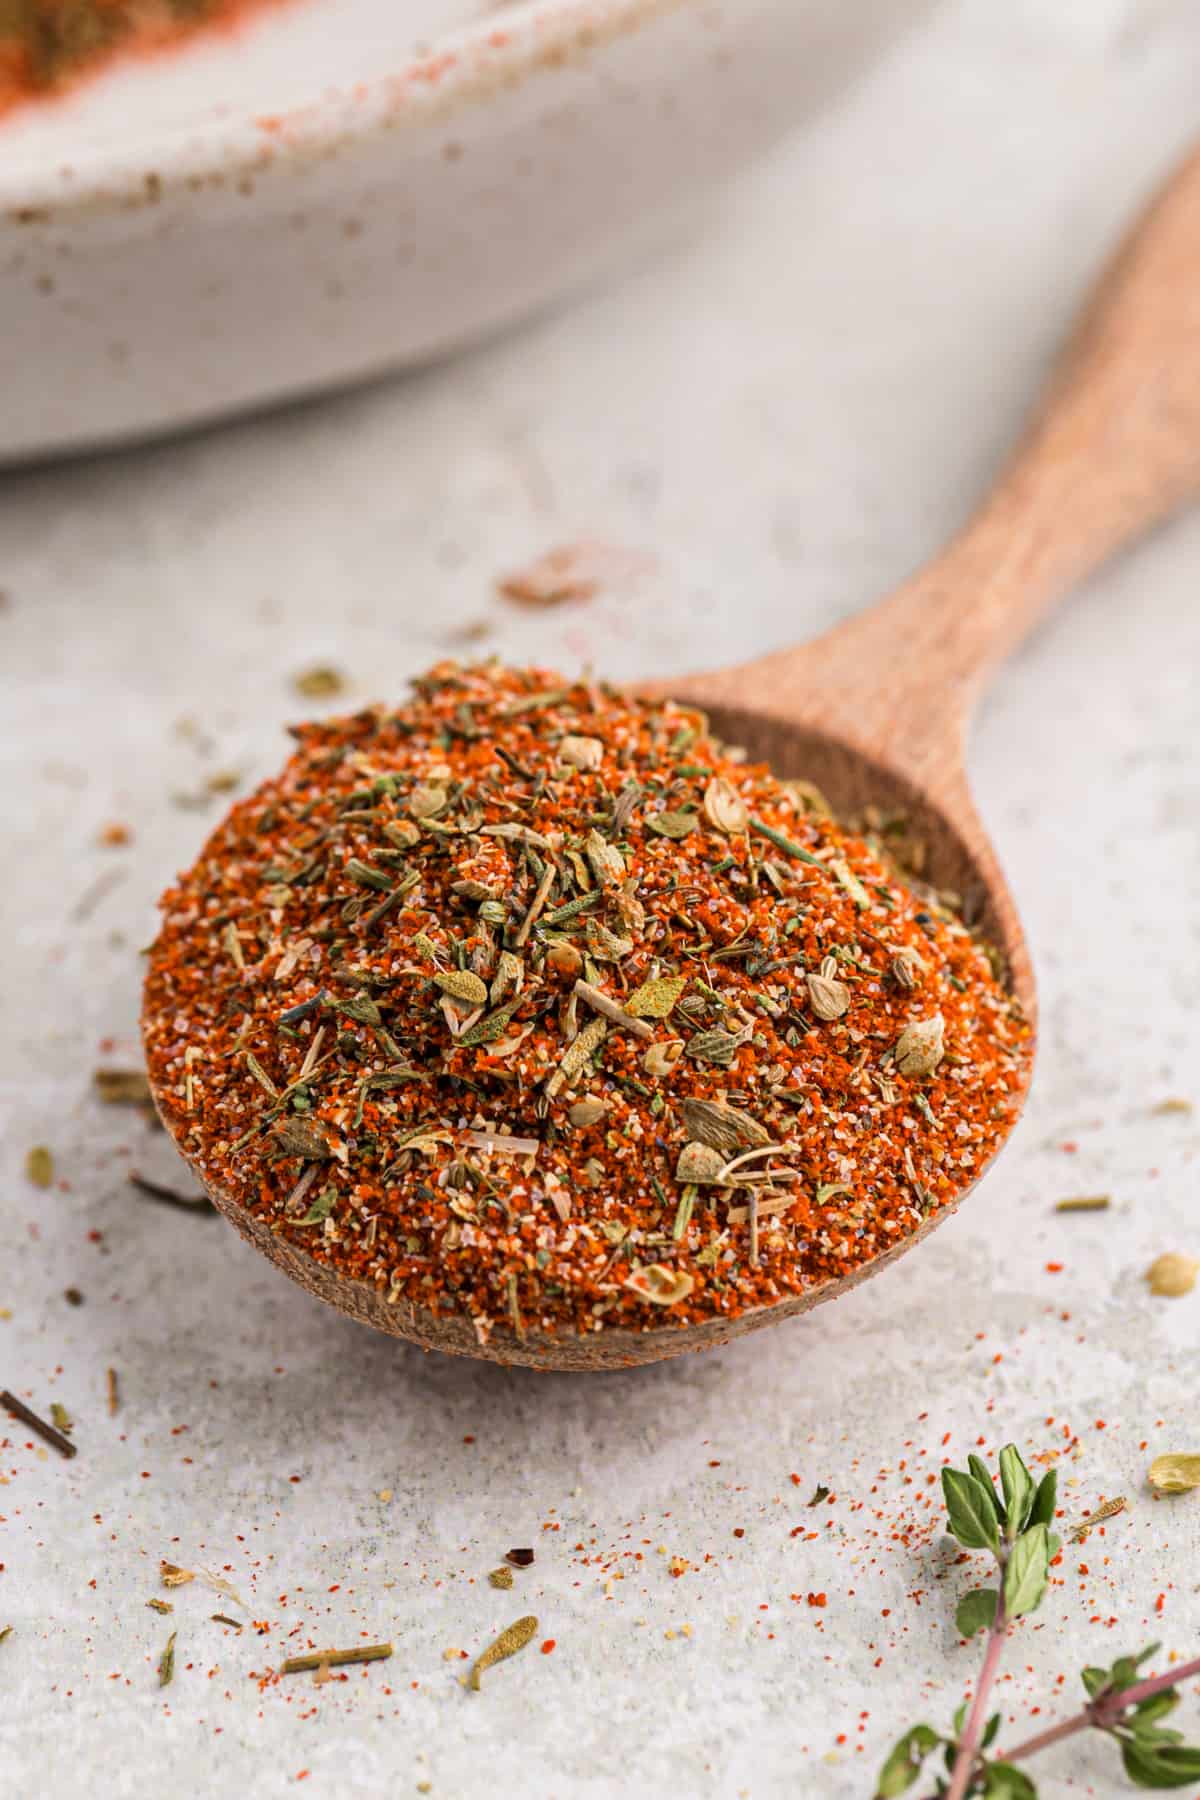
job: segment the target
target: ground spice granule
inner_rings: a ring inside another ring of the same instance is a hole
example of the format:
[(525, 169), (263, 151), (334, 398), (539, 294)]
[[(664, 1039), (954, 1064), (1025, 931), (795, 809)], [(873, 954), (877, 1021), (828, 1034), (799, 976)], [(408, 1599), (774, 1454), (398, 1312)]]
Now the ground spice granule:
[(845, 1275), (897, 1243), (974, 1181), (1010, 1128), (1027, 1080), (1031, 1034), (981, 948), (955, 916), (907, 890), (862, 841), (804, 806), (804, 794), (718, 747), (697, 712), (538, 672), (442, 664), (416, 683), (412, 702), (295, 728), (298, 748), (280, 775), (234, 806), (195, 864), (163, 898), (163, 926), (149, 956), (143, 1027), (152, 1088), (171, 1133), (201, 1179), (323, 1264), (432, 1311), (469, 1314), (483, 1343), (492, 1331), (642, 1329), (740, 1315)]

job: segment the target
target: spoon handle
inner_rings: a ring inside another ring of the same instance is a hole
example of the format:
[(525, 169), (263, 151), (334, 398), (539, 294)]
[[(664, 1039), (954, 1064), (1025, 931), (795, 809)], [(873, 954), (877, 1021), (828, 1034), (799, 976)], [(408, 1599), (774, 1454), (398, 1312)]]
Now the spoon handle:
[(1171, 177), (1129, 235), (1091, 297), (1027, 435), (975, 516), (939, 557), (880, 606), (808, 648), (851, 648), (859, 668), (893, 666), (909, 702), (923, 695), (964, 722), (986, 675), (1017, 645), (1043, 613), (1081, 580), (1200, 491), (1200, 153), (1194, 153)]

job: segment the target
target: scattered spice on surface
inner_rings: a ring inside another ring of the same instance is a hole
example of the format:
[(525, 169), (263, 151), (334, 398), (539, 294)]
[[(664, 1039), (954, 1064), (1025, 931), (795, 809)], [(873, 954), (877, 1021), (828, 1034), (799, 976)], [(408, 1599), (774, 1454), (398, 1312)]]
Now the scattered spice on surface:
[(1111, 1196), (1104, 1194), (1091, 1196), (1071, 1196), (1056, 1202), (1054, 1210), (1061, 1213), (1107, 1211), (1111, 1205)]
[[(328, 1269), (371, 1285), (391, 1303), (468, 1316), (478, 1337), (672, 1327), (737, 1316), (845, 1277), (896, 1246), (978, 1179), (1018, 1113), (1029, 1073), (1030, 1030), (963, 922), (933, 894), (908, 890), (865, 844), (801, 802), (763, 767), (735, 760), (711, 740), (698, 713), (543, 673), (443, 664), (418, 681), (413, 701), (295, 728), (299, 748), (280, 775), (234, 805), (193, 868), (164, 897), (162, 930), (149, 956), (143, 1029), (151, 1080), (166, 1123), (201, 1182)], [(738, 1135), (727, 1151), (695, 1136), (701, 1102)], [(913, 986), (892, 977), (899, 956)]]
[(66, 1408), (61, 1402), (56, 1401), (51, 1404), (51, 1417), (55, 1426), (65, 1434), (70, 1434), (73, 1429), (73, 1422)]
[(111, 1416), (115, 1416), (119, 1408), (119, 1384), (117, 1372), (114, 1368), (110, 1367), (106, 1371), (106, 1386), (108, 1411)]
[(487, 1577), (492, 1588), (508, 1590), (513, 1588), (514, 1580), (512, 1570), (509, 1566), (500, 1566), (490, 1571)]
[(189, 1583), (196, 1579), (196, 1572), (163, 1560), (160, 1563), (160, 1577), (164, 1586), (170, 1588), (178, 1587)]
[(1193, 1291), (1200, 1268), (1200, 1261), (1181, 1253), (1168, 1252), (1158, 1256), (1145, 1272), (1144, 1278), (1148, 1283), (1153, 1294), (1168, 1297), (1181, 1297)]
[(808, 1508), (814, 1508), (825, 1502), (829, 1497), (831, 1489), (819, 1483), (807, 1504)]
[(32, 1147), (28, 1152), (25, 1161), (25, 1171), (27, 1179), (35, 1186), (45, 1189), (52, 1185), (54, 1178), (54, 1158), (49, 1148), (42, 1145)]
[(5, 1408), (66, 1458), (73, 1458), (77, 1453), (77, 1446), (61, 1431), (35, 1413), (8, 1390), (0, 1390), (0, 1406)]
[(146, 1603), (149, 1608), (162, 1615), (172, 1614), (174, 1610), (173, 1604), (156, 1597), (149, 1599)]
[(1120, 1514), (1125, 1510), (1127, 1503), (1125, 1497), (1119, 1496), (1104, 1503), (1088, 1516), (1070, 1528), (1069, 1535), (1073, 1543), (1083, 1543), (1094, 1527)]
[(507, 1562), (515, 1567), (523, 1568), (533, 1565), (535, 1558), (535, 1553), (532, 1548), (522, 1547), (508, 1550), (505, 1554)]
[(0, 1628), (0, 1644), (4, 1643), (8, 1637), (12, 1635), (14, 1628), (10, 1625)]
[(232, 1628), (240, 1632), (243, 1628), (242, 1623), (226, 1614), (217, 1612), (210, 1616), (213, 1621)]
[(102, 826), (97, 835), (97, 842), (101, 847), (110, 848), (126, 847), (133, 839), (133, 831), (125, 822), (111, 821)]
[(99, 1067), (93, 1071), (93, 1087), (98, 1098), (105, 1104), (123, 1104), (150, 1107), (153, 1103), (149, 1081), (144, 1070), (107, 1067)]
[(1177, 1097), (1168, 1097), (1155, 1105), (1152, 1109), (1153, 1114), (1160, 1116), (1179, 1115), (1189, 1115), (1195, 1111), (1193, 1102), (1185, 1098)]
[(162, 1184), (148, 1180), (135, 1171), (131, 1171), (128, 1178), (131, 1186), (148, 1199), (192, 1213), (216, 1215), (210, 1200), (203, 1194), (187, 1195)]
[(522, 568), (499, 579), (497, 589), (503, 597), (531, 609), (545, 609), (564, 604), (589, 600), (606, 587), (630, 588), (655, 567), (653, 557), (643, 552), (619, 549), (594, 540), (584, 540), (551, 548)]
[(1200, 1487), (1200, 1454), (1169, 1454), (1157, 1456), (1149, 1467), (1148, 1476), (1151, 1486), (1161, 1493), (1181, 1493)]
[(317, 700), (337, 697), (343, 693), (349, 685), (345, 676), (340, 670), (330, 665), (318, 664), (296, 673), (292, 678), (292, 687), (304, 698)]
[(81, 1306), (84, 1302), (84, 1294), (77, 1288), (72, 1286), (64, 1290), (63, 1297), (66, 1302), (74, 1307)]
[(173, 1679), (175, 1667), (175, 1648), (177, 1633), (173, 1631), (170, 1636), (160, 1658), (157, 1669), (159, 1686), (167, 1686)]
[(389, 1641), (370, 1645), (316, 1652), (288, 1658), (279, 1666), (281, 1675), (353, 1664), (367, 1663), (388, 1658), (393, 1654), (393, 1645)]
[(530, 1642), (537, 1631), (538, 1621), (534, 1615), (527, 1615), (517, 1620), (503, 1631), (475, 1660), (467, 1677), (466, 1686), (472, 1691), (480, 1691), (480, 1675), (486, 1669), (516, 1654)]

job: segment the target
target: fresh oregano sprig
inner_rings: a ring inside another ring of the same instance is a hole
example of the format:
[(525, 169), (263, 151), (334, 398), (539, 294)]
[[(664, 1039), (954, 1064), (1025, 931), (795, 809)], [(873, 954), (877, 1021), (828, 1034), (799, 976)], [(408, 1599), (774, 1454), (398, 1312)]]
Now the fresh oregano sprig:
[(980, 1795), (985, 1800), (1036, 1800), (1037, 1788), (1019, 1763), (1052, 1744), (1085, 1729), (1099, 1729), (1119, 1745), (1126, 1774), (1137, 1786), (1162, 1789), (1186, 1786), (1200, 1780), (1200, 1748), (1183, 1744), (1182, 1734), (1160, 1723), (1180, 1701), (1176, 1683), (1200, 1673), (1200, 1657), (1168, 1674), (1139, 1679), (1139, 1669), (1160, 1647), (1153, 1643), (1137, 1655), (1120, 1657), (1108, 1668), (1089, 1666), (1081, 1672), (1088, 1703), (1078, 1714), (1006, 1752), (988, 1755), (1002, 1722), (999, 1711), (987, 1716), (987, 1706), (1010, 1625), (1040, 1605), (1061, 1540), (1051, 1531), (1056, 1502), (1056, 1471), (1050, 1470), (1036, 1484), (1015, 1446), (1007, 1445), (999, 1455), (1000, 1492), (984, 1461), (972, 1453), (966, 1470), (942, 1469), (942, 1483), (950, 1532), (965, 1549), (990, 1551), (999, 1576), (997, 1587), (972, 1589), (957, 1603), (956, 1624), (965, 1638), (987, 1631), (984, 1658), (972, 1703), (956, 1710), (952, 1735), (940, 1734), (924, 1723), (912, 1727), (896, 1744), (884, 1764), (877, 1783), (877, 1800), (893, 1800), (917, 1782), (931, 1753), (943, 1749), (946, 1773), (931, 1771), (936, 1796), (951, 1800)]

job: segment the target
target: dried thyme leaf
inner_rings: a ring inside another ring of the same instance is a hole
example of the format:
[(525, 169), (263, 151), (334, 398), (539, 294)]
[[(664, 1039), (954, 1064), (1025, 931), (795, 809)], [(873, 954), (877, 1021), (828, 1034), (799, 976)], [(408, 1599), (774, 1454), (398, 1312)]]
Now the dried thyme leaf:
[(819, 858), (784, 834), (752, 815), (749, 819), (750, 828), (757, 834), (765, 838), (784, 853), (802, 862), (824, 870), (826, 866)]
[(1156, 1457), (1149, 1468), (1148, 1475), (1151, 1486), (1161, 1493), (1179, 1493), (1193, 1490), (1200, 1487), (1200, 1454), (1185, 1454), (1169, 1453)]
[(160, 1598), (154, 1597), (147, 1601), (147, 1607), (162, 1615), (172, 1614), (174, 1610), (172, 1603), (165, 1601)]
[(608, 1026), (604, 1018), (598, 1018), (588, 1023), (568, 1047), (556, 1068), (545, 1083), (547, 1096), (552, 1097), (580, 1073), (607, 1036)]
[(827, 1500), (831, 1491), (828, 1487), (822, 1484), (818, 1484), (815, 1489), (813, 1495), (807, 1503), (808, 1508), (815, 1508)]
[(69, 1434), (73, 1429), (73, 1422), (70, 1415), (64, 1405), (56, 1401), (51, 1403), (50, 1409), (52, 1421), (60, 1431)]
[(1145, 1272), (1144, 1278), (1149, 1284), (1152, 1294), (1168, 1297), (1183, 1297), (1195, 1288), (1197, 1275), (1200, 1270), (1200, 1261), (1184, 1254), (1170, 1252), (1159, 1255)]
[(323, 1223), (329, 1216), (337, 1199), (337, 1191), (332, 1185), (322, 1191), (313, 1201), (304, 1217), (294, 1222), (299, 1227), (306, 1227)]
[(174, 1588), (190, 1583), (196, 1579), (196, 1572), (179, 1566), (164, 1560), (160, 1560), (160, 1575), (163, 1586), (170, 1588)]
[(690, 835), (696, 828), (699, 823), (699, 817), (693, 812), (677, 811), (665, 811), (656, 815), (646, 817), (644, 821), (645, 829), (652, 834), (676, 841), (680, 841)]
[(626, 1011), (636, 1018), (668, 1018), (687, 986), (687, 976), (674, 976), (646, 981), (636, 989), (626, 1002)]
[(838, 860), (831, 864), (832, 871), (843, 888), (857, 906), (864, 910), (868, 909), (872, 904), (871, 895), (863, 884), (844, 861)]
[(50, 1188), (54, 1179), (54, 1161), (52, 1153), (47, 1146), (39, 1145), (31, 1148), (26, 1155), (25, 1170), (27, 1178), (33, 1185), (43, 1189)]
[(157, 1669), (159, 1686), (167, 1686), (173, 1679), (175, 1666), (175, 1646), (177, 1633), (172, 1631), (159, 1661)]
[(473, 1047), (494, 1042), (500, 1038), (511, 1020), (523, 1002), (523, 996), (519, 996), (489, 1013), (454, 1040), (458, 1047)]
[(491, 1586), (496, 1589), (511, 1590), (514, 1584), (514, 1578), (511, 1567), (501, 1566), (491, 1570), (488, 1575), (488, 1579)]
[(484, 1670), (514, 1655), (526, 1646), (536, 1634), (538, 1623), (536, 1616), (526, 1615), (505, 1629), (476, 1659), (471, 1668), (466, 1685), (472, 1691), (480, 1691), (480, 1676)]
[(1054, 1210), (1062, 1213), (1100, 1211), (1107, 1210), (1111, 1204), (1111, 1196), (1105, 1194), (1090, 1196), (1072, 1196), (1056, 1202)]

